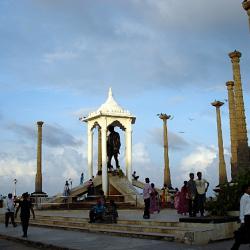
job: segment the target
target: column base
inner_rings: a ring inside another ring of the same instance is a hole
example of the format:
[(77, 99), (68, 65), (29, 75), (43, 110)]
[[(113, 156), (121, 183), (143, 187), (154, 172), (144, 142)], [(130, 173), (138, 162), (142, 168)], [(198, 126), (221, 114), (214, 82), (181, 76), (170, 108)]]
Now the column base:
[(47, 193), (43, 192), (35, 192), (31, 193), (31, 195), (32, 198), (39, 197), (48, 197)]

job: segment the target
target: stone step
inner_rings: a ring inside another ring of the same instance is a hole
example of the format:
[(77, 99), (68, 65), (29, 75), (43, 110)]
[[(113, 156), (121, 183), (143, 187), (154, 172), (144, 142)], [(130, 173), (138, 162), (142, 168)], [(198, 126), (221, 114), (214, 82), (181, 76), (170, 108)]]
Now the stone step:
[[(82, 202), (64, 203), (60, 203), (41, 205), (42, 209), (45, 210), (60, 210), (71, 209), (75, 210), (80, 209), (89, 209), (94, 205), (96, 204), (96, 201), (85, 201), (87, 202)], [(132, 204), (128, 202), (116, 202), (118, 208), (121, 209), (134, 209), (136, 208), (135, 204)]]
[[(119, 224), (132, 225), (138, 225), (153, 226), (172, 227), (176, 227), (181, 223), (177, 222), (158, 221), (144, 220), (122, 220), (118, 218), (118, 220)], [(82, 218), (69, 216), (65, 216), (43, 215), (36, 215), (36, 218), (40, 219), (49, 219), (53, 218), (55, 220), (70, 221), (75, 222), (73, 221), (84, 222), (88, 222), (89, 220), (89, 218)]]
[(104, 223), (91, 223), (91, 224), (86, 221), (85, 222), (73, 221), (66, 221), (51, 219), (53, 220), (43, 219), (36, 219), (35, 222), (41, 224), (41, 225), (46, 224), (54, 225), (55, 226), (60, 225), (58, 226), (77, 227), (96, 228), (108, 229), (124, 231), (142, 232), (146, 232), (151, 233), (149, 232), (167, 234), (171, 233), (173, 234), (177, 232), (185, 231), (185, 232), (190, 230), (178, 227), (171, 227), (155, 226), (135, 225), (118, 224)]
[[(41, 224), (35, 220), (31, 220), (29, 225), (44, 227), (48, 227), (67, 230), (83, 231), (87, 232), (104, 233), (119, 236), (132, 237), (139, 238), (143, 238), (159, 240), (174, 241), (175, 239), (175, 235), (173, 234), (169, 234), (153, 232), (147, 232), (129, 231), (116, 229), (108, 228), (104, 228), (104, 229), (99, 226), (102, 224), (96, 224), (95, 223), (96, 227), (88, 227), (74, 226), (58, 225), (54, 225), (49, 223), (45, 223)], [(94, 224), (89, 224), (92, 225)]]

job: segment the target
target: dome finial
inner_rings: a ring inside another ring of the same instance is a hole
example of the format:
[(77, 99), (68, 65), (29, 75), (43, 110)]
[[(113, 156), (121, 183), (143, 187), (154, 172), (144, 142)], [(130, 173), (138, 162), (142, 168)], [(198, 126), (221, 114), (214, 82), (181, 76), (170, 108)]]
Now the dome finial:
[(113, 97), (112, 90), (111, 86), (109, 89), (109, 97)]

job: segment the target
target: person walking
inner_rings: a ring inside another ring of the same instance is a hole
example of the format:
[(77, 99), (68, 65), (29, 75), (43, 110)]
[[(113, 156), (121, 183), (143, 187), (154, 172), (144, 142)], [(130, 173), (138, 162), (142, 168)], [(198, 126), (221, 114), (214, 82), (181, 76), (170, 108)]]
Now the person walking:
[(194, 173), (190, 173), (189, 176), (190, 178), (187, 184), (188, 192), (188, 205), (189, 217), (194, 217), (196, 216), (197, 194), (196, 184), (194, 180)]
[(143, 197), (145, 206), (144, 209), (144, 213), (143, 218), (145, 219), (149, 219), (150, 217), (150, 210), (149, 212), (150, 206), (150, 199), (151, 189), (150, 182), (149, 178), (145, 178), (145, 182), (143, 190)]
[(16, 228), (16, 224), (14, 218), (15, 206), (14, 201), (12, 195), (12, 193), (9, 193), (7, 198), (6, 201), (6, 205), (5, 222), (5, 226), (7, 229), (9, 222), (9, 218), (11, 218), (11, 222), (14, 228), (15, 226)]
[(33, 217), (34, 220), (35, 218), (35, 214), (33, 209), (32, 204), (29, 198), (29, 194), (26, 192), (27, 193), (23, 193), (22, 196), (23, 200), (19, 202), (19, 205), (16, 211), (15, 216), (16, 218), (19, 210), (20, 209), (21, 209), (20, 216), (21, 221), (22, 225), (23, 235), (21, 236), (27, 238), (28, 225), (29, 227), (30, 212), (31, 210)]
[(204, 205), (206, 198), (206, 193), (208, 189), (209, 185), (209, 182), (207, 180), (203, 179), (202, 178), (202, 174), (201, 172), (197, 172), (197, 177), (199, 178), (195, 180), (196, 187), (197, 191), (197, 212), (200, 212), (200, 215), (203, 216), (204, 216)]
[(244, 194), (242, 196), (240, 200), (240, 216), (241, 226), (238, 231), (235, 232), (235, 241), (233, 247), (230, 249), (233, 250), (238, 250), (241, 244), (246, 244), (250, 243), (250, 236), (249, 238), (250, 232), (250, 183), (243, 187)]

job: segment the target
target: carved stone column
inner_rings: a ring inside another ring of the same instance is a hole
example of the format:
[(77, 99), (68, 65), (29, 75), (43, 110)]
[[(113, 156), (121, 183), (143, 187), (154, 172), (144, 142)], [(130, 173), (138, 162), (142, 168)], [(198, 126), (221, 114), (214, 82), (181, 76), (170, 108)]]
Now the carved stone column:
[(98, 175), (101, 175), (102, 171), (102, 139), (101, 128), (99, 125), (98, 130)]
[(168, 146), (168, 139), (167, 124), (167, 120), (172, 116), (164, 114), (161, 114), (160, 113), (159, 118), (163, 120), (163, 124), (164, 142), (164, 185), (165, 185), (170, 188), (172, 188), (171, 181), (170, 170), (169, 163)]
[(234, 82), (232, 81), (227, 81), (226, 84), (228, 92), (228, 101), (229, 111), (230, 127), (231, 147), (231, 175), (233, 181), (237, 175), (237, 125), (235, 109), (234, 87)]
[(132, 131), (131, 126), (130, 126), (126, 128), (126, 146), (126, 174), (128, 179), (132, 184)]
[(222, 133), (221, 124), (220, 107), (225, 103), (218, 101), (214, 101), (211, 105), (216, 107), (217, 123), (218, 140), (219, 158), (219, 183), (220, 185), (226, 183), (227, 181), (226, 167), (224, 157), (224, 151)]
[(38, 121), (37, 123), (38, 129), (38, 133), (37, 150), (37, 170), (35, 184), (35, 193), (42, 193), (42, 126), (44, 122), (42, 121)]
[(239, 62), (240, 62), (241, 53), (235, 50), (235, 51), (228, 54), (231, 59), (233, 70), (234, 84), (235, 104), (235, 108), (237, 124), (237, 136), (238, 144), (237, 142), (238, 148), (238, 168), (240, 169), (244, 169), (250, 167), (249, 164), (249, 158), (248, 141), (246, 125), (246, 120), (245, 113), (243, 96), (242, 85), (241, 81), (240, 66)]
[(90, 127), (89, 129), (88, 127), (88, 178), (91, 179), (93, 175), (93, 132)]
[(103, 190), (105, 195), (109, 194), (108, 193), (108, 180), (107, 163), (107, 130), (106, 126), (102, 126), (101, 132), (102, 136), (102, 190)]

